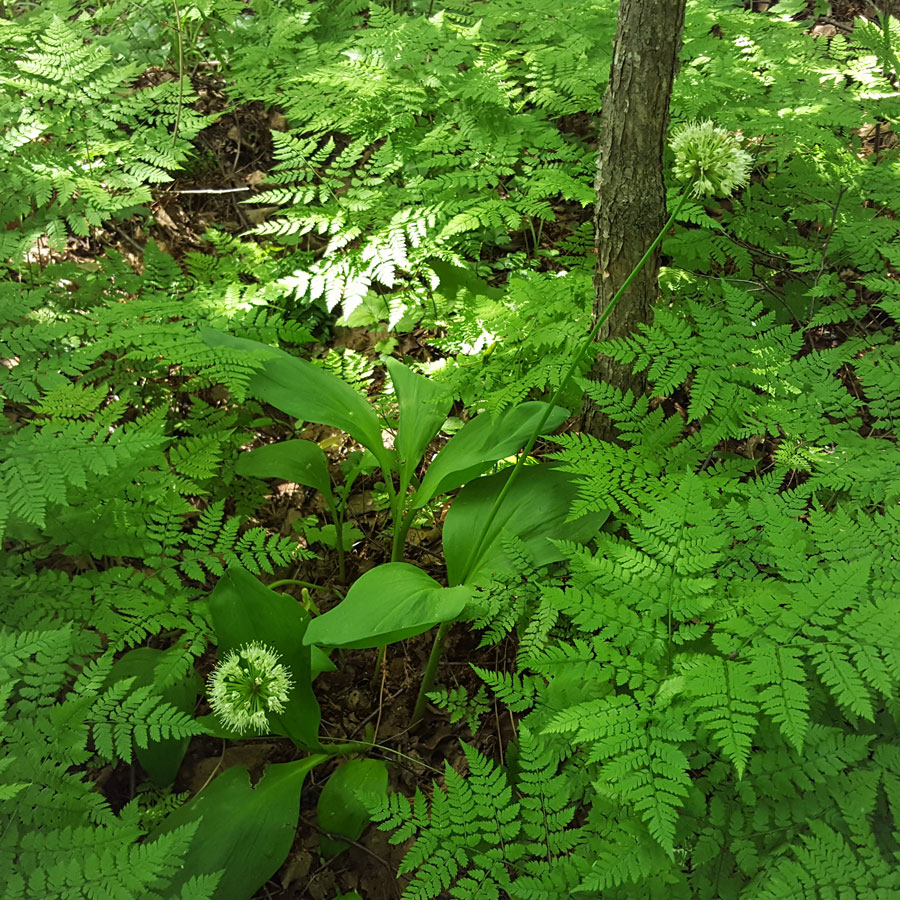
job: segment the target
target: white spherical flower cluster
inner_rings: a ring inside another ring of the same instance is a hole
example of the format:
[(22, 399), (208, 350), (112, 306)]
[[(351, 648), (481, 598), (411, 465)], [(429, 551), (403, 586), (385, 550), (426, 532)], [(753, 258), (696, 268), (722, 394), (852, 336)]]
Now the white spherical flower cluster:
[(691, 182), (693, 195), (699, 197), (706, 195), (725, 197), (731, 194), (733, 190), (747, 182), (751, 163), (751, 156), (740, 148), (737, 139), (730, 133), (708, 121), (680, 125), (672, 134), (671, 146), (675, 156), (674, 173), (681, 180)]
[(231, 730), (240, 733), (250, 730), (262, 733), (268, 729), (268, 713), (282, 713), (293, 683), (289, 670), (279, 662), (280, 655), (259, 642), (251, 642), (229, 652), (208, 677), (207, 691), (212, 712)]

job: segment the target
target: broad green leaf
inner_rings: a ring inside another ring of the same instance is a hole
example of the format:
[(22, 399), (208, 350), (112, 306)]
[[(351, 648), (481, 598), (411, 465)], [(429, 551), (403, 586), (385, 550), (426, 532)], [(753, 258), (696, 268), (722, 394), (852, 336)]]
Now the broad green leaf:
[(250, 379), (249, 388), (253, 395), (302, 421), (328, 425), (343, 430), (372, 451), (383, 467), (390, 468), (391, 456), (384, 446), (381, 436), (381, 423), (368, 401), (344, 381), (307, 361), (256, 341), (236, 337), (208, 328), (200, 328), (201, 336), (209, 346), (269, 353), (262, 369)]
[[(412, 508), (420, 508), (434, 497), (452, 490), (480, 475), (497, 461), (513, 455), (525, 445), (547, 408), (547, 403), (532, 401), (512, 407), (495, 417), (483, 414), (469, 421), (445, 446), (434, 459), (413, 498)], [(546, 433), (553, 431), (568, 417), (568, 411), (557, 406), (551, 413), (542, 431)]]
[(786, 20), (790, 20), (793, 16), (805, 10), (807, 6), (806, 0), (780, 0), (777, 8), (773, 12), (776, 17)]
[[(317, 824), (324, 832), (358, 840), (371, 819), (366, 807), (358, 798), (364, 794), (386, 797), (388, 778), (387, 765), (383, 761), (370, 759), (354, 759), (345, 763), (331, 775), (321, 793), (317, 807)], [(345, 849), (348, 844), (323, 835), (320, 844), (324, 857), (333, 856)]]
[(331, 501), (332, 496), (330, 479), (327, 460), (322, 450), (313, 442), (302, 440), (291, 440), (265, 446), (240, 454), (235, 467), (237, 474), (262, 478), (276, 478), (314, 488)]
[(310, 621), (309, 615), (294, 598), (268, 589), (258, 579), (240, 567), (230, 567), (219, 581), (209, 600), (209, 605), (220, 654), (252, 641), (262, 642), (280, 654), (282, 663), (290, 669), (295, 683), (283, 713), (269, 718), (275, 732), (284, 734), (303, 746), (317, 747), (320, 710), (311, 686), (310, 648), (303, 645), (303, 638)]
[[(190, 737), (157, 741), (150, 741), (147, 747), (135, 746), (135, 755), (146, 773), (155, 784), (163, 786), (173, 784), (190, 742)], [(115, 662), (106, 680), (107, 686), (127, 678), (134, 678), (133, 689), (154, 684), (156, 671), (160, 665), (165, 663), (167, 657), (172, 658), (172, 652), (146, 647), (130, 650)], [(202, 680), (193, 670), (185, 677), (159, 690), (160, 696), (171, 705), (188, 714), (193, 714), (197, 697), (202, 687)]]
[(454, 500), (446, 517), (443, 532), (443, 545), (450, 584), (471, 583), (480, 575), (519, 570), (503, 550), (504, 535), (517, 538), (524, 543), (534, 565), (539, 566), (561, 559), (564, 554), (552, 541), (561, 539), (582, 542), (593, 537), (608, 517), (608, 513), (591, 514), (572, 522), (567, 521), (571, 504), (577, 495), (573, 479), (558, 469), (543, 464), (523, 467), (489, 528), (478, 558), (465, 576), (478, 537), (497, 497), (514, 469), (509, 468), (495, 475), (478, 478), (466, 485)]
[(470, 596), (468, 587), (446, 588), (415, 566), (405, 563), (386, 563), (366, 572), (352, 585), (344, 600), (335, 607), (312, 621), (304, 638), (304, 643), (347, 648), (368, 648), (381, 647), (426, 632), (435, 625), (458, 618)]
[(195, 720), (202, 730), (204, 734), (225, 740), (238, 741), (246, 739), (246, 735), (230, 729), (217, 717), (211, 713), (205, 715), (197, 716)]
[(326, 652), (315, 646), (311, 646), (311, 681), (315, 681), (318, 676), (324, 672), (336, 671), (337, 667), (334, 662), (330, 659)]
[(389, 358), (386, 363), (397, 396), (399, 407), (399, 423), (395, 446), (398, 453), (401, 478), (404, 485), (408, 485), (430, 442), (438, 432), (445, 421), (453, 400), (443, 387), (416, 373), (395, 359)]
[(299, 815), (301, 789), (306, 775), (315, 766), (329, 757), (317, 755), (287, 763), (269, 765), (257, 785), (251, 787), (247, 767), (232, 767), (216, 778), (208, 787), (166, 818), (147, 840), (152, 840), (181, 826), (200, 821), (183, 866), (177, 872), (169, 891), (177, 890), (192, 877), (223, 872), (212, 900), (248, 900), (282, 865), (294, 841)]

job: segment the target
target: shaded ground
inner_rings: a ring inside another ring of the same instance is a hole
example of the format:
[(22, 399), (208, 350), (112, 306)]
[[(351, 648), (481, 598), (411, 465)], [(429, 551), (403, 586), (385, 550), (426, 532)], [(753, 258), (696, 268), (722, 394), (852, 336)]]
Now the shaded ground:
[[(407, 727), (418, 688), (418, 681), (430, 648), (430, 635), (389, 647), (387, 664), (380, 675), (375, 672), (376, 651), (345, 652), (337, 671), (320, 676), (315, 687), (322, 709), (322, 740), (361, 739), (366, 725), (376, 728), (375, 748), (369, 756), (389, 762), (390, 788), (412, 796), (416, 790), (430, 791), (432, 780), (440, 777), (446, 762), (458, 770), (465, 765), (460, 740), (472, 743), (489, 756), (498, 757), (515, 727), (508, 714), (494, 709), (474, 735), (461, 725), (450, 725), (446, 715), (431, 711), (422, 725), (412, 733)], [(329, 861), (321, 858), (315, 808), (320, 791), (339, 760), (316, 768), (306, 780), (301, 801), (301, 815), (295, 843), (282, 869), (256, 896), (284, 900), (327, 900), (356, 889), (368, 900), (388, 900), (400, 896), (401, 886), (394, 877), (405, 849), (388, 844), (389, 835), (370, 827), (360, 840)], [(268, 764), (293, 760), (303, 755), (289, 740), (268, 737), (236, 744), (213, 739), (195, 739), (176, 784), (176, 790), (196, 793), (219, 772), (233, 765), (247, 766), (254, 781)], [(450, 635), (439, 681), (448, 688), (460, 683), (475, 685), (469, 662), (502, 669), (510, 647), (477, 650), (476, 637), (462, 626)]]

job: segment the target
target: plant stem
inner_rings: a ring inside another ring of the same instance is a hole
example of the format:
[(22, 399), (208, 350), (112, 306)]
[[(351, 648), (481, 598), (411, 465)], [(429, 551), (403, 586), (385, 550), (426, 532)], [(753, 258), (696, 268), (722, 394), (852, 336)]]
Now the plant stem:
[(403, 538), (399, 534), (403, 513), (403, 504), (406, 496), (408, 485), (404, 483), (403, 475), (401, 470), (399, 488), (395, 490), (392, 479), (392, 472), (382, 467), (382, 471), (385, 479), (385, 486), (388, 494), (393, 530), (391, 562), (402, 561), (403, 549)]
[[(560, 383), (548, 402), (544, 413), (519, 456), (509, 477), (494, 502), (479, 533), (460, 583), (464, 584), (473, 574), (486, 537), (497, 514), (543, 429), (557, 401), (594, 341), (597, 334), (633, 281), (656, 250), (683, 207), (689, 195), (692, 184), (688, 184), (685, 188), (672, 213), (660, 231), (616, 293), (585, 339)], [(426, 695), (432, 688), (445, 641), (452, 623), (448, 622), (440, 624), (423, 676), (410, 725), (416, 725), (424, 713)]]
[(301, 580), (295, 579), (281, 579), (265, 586), (271, 589), (276, 589), (283, 586), (294, 584), (312, 590), (330, 590), (343, 599), (344, 593), (332, 585), (326, 589), (316, 584)]
[(319, 586), (306, 581), (295, 579), (281, 579), (266, 585), (270, 589), (276, 589), (282, 586), (293, 584), (313, 590), (320, 590)]
[(379, 648), (371, 681), (371, 683), (374, 687), (377, 683), (379, 674), (381, 674), (385, 664), (386, 652), (386, 645)]
[(396, 496), (396, 502), (391, 504), (393, 531), (391, 562), (401, 562), (403, 558), (404, 545), (414, 514), (410, 509), (404, 515), (404, 504), (408, 496), (409, 484), (409, 476), (405, 474), (405, 468), (401, 463), (399, 475), (399, 483)]
[(178, 102), (175, 122), (173, 127), (172, 142), (173, 148), (176, 144), (182, 115), (184, 94), (184, 62), (183, 29), (180, 13), (177, 0), (172, 0), (176, 20), (179, 86), (178, 87)]
[(461, 583), (465, 583), (470, 578), (475, 567), (487, 534), (498, 512), (548, 420), (559, 398), (590, 348), (593, 344), (597, 334), (633, 281), (653, 254), (680, 212), (690, 193), (690, 185), (684, 191), (670, 217), (616, 293), (589, 333), (547, 404), (546, 409), (519, 456), (512, 472), (494, 502), (480, 531)]
[(405, 516), (400, 519), (395, 519), (391, 561), (396, 562), (402, 561), (405, 544), (407, 536), (415, 517), (415, 510), (408, 510)]
[(391, 504), (393, 532), (391, 554), (390, 562), (401, 562), (403, 558), (403, 554), (405, 534), (402, 528), (403, 513), (402, 510), (402, 501), (399, 492), (397, 498), (397, 502)]
[(435, 679), (440, 658), (442, 654), (447, 635), (453, 622), (445, 622), (440, 625), (425, 669), (410, 724), (412, 726), (416, 725), (423, 717), (427, 699), (426, 694), (430, 691)]
[(331, 508), (331, 512), (335, 528), (335, 532), (336, 548), (338, 560), (338, 569), (339, 579), (342, 585), (346, 583), (346, 574), (345, 553), (343, 543), (343, 517), (336, 505)]
[(366, 753), (371, 749), (372, 745), (371, 741), (353, 741), (349, 742), (332, 744), (320, 744), (315, 749), (331, 756), (359, 754)]

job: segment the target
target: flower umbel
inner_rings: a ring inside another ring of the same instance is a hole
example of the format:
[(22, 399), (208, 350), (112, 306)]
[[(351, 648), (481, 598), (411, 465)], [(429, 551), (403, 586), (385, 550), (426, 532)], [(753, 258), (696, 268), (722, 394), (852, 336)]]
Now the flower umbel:
[(293, 683), (289, 670), (279, 662), (280, 655), (259, 642), (251, 642), (229, 652), (209, 676), (207, 689), (211, 710), (228, 728), (239, 733), (250, 730), (262, 733), (268, 729), (268, 713), (282, 713)]
[(673, 133), (671, 144), (675, 156), (674, 173), (679, 179), (693, 182), (692, 193), (698, 197), (709, 195), (724, 197), (730, 195), (734, 189), (747, 182), (752, 157), (738, 146), (737, 139), (730, 133), (708, 121), (680, 125)]

